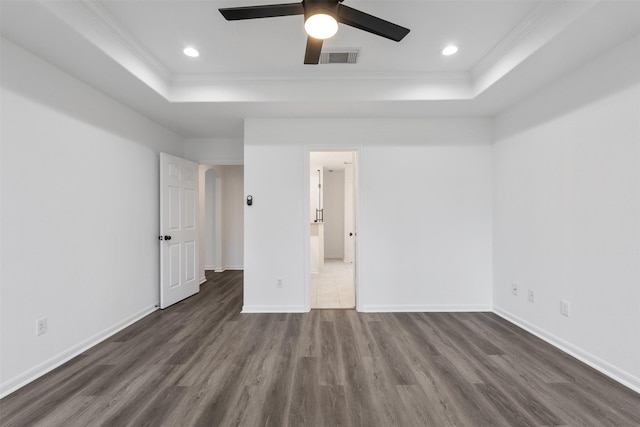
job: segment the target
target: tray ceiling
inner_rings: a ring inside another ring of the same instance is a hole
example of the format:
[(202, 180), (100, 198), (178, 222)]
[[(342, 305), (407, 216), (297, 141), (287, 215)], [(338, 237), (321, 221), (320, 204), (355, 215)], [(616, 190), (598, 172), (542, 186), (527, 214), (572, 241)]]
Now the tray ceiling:
[[(261, 0), (194, 1), (176, 0), (62, 1), (2, 0), (2, 36), (33, 52), (102, 91), (186, 137), (241, 138), (244, 117), (417, 117), (437, 115), (468, 115), (491, 116), (555, 78), (640, 31), (640, 2), (620, 1), (571, 1), (397, 0), (383, 1), (345, 0), (345, 4), (412, 29), (400, 44), (342, 25), (337, 35), (324, 43), (326, 49), (359, 48), (358, 64), (303, 65), (305, 38), (302, 16), (227, 22), (216, 10), (223, 7), (274, 3)], [(450, 57), (441, 56), (441, 49), (451, 42), (459, 46), (459, 53)], [(198, 48), (200, 58), (187, 58), (181, 50), (188, 45)]]

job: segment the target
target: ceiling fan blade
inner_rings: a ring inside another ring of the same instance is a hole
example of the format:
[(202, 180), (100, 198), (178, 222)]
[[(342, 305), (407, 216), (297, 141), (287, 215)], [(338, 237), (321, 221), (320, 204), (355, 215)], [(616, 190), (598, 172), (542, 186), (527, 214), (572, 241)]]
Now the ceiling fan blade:
[(323, 44), (323, 39), (318, 39), (308, 36), (307, 38), (307, 42), (305, 55), (304, 64), (317, 65), (319, 62), (321, 52)]
[(228, 20), (238, 20), (262, 18), (296, 15), (304, 14), (304, 8), (302, 3), (290, 3), (286, 4), (282, 4), (262, 5), (242, 7), (223, 8), (219, 9), (222, 15)]
[(338, 4), (338, 21), (344, 24), (387, 38), (399, 42), (411, 31), (409, 29), (346, 6)]

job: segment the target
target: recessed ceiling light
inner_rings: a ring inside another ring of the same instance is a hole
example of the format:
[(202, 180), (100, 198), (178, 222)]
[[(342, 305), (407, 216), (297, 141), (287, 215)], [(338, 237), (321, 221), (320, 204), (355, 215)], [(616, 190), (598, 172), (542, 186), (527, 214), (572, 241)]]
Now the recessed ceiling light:
[(184, 54), (190, 57), (194, 57), (194, 58), (199, 56), (199, 51), (192, 47), (188, 47), (183, 50), (183, 52)]
[(442, 50), (442, 55), (447, 56), (453, 55), (454, 54), (458, 51), (458, 47), (454, 45), (449, 45)]

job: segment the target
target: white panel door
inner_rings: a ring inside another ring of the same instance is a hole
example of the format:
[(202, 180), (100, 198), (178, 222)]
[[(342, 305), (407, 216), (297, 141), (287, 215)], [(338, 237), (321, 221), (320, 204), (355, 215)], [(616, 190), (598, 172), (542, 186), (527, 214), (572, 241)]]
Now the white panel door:
[(190, 161), (160, 152), (160, 225), (161, 265), (160, 308), (165, 308), (199, 292), (198, 264), (198, 165)]

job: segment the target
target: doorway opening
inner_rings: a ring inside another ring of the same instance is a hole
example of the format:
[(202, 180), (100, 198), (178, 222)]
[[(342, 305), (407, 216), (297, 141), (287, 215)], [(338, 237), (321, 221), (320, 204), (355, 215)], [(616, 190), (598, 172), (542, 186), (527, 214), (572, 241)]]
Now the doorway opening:
[(310, 194), (309, 192), (310, 244), (309, 250), (310, 258), (310, 309), (352, 309), (356, 307), (357, 296), (356, 251), (357, 226), (356, 221), (357, 181), (357, 151), (311, 151), (309, 160)]
[(244, 170), (242, 165), (199, 165), (200, 198), (199, 202), (200, 244), (199, 249), (200, 271), (200, 284), (205, 283), (212, 274), (219, 273), (229, 270), (242, 270), (244, 263), (243, 256), (244, 252), (243, 221), (244, 197)]
[(205, 272), (209, 271), (222, 272), (222, 173), (221, 168), (209, 166), (204, 166), (204, 185), (203, 189), (204, 197), (204, 203), (200, 210), (201, 220), (203, 224), (204, 234), (201, 246), (201, 263)]

